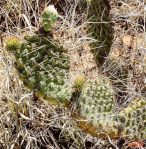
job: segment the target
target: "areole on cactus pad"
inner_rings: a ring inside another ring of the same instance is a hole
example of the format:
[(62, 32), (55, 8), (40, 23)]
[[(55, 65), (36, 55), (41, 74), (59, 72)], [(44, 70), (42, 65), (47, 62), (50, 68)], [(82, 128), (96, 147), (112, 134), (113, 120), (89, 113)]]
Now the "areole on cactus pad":
[[(116, 103), (114, 89), (108, 78), (102, 75), (97, 74), (97, 76), (91, 79), (83, 75), (81, 75), (74, 80), (74, 82), (70, 82), (69, 72), (70, 68), (70, 58), (66, 49), (61, 46), (48, 35), (35, 34), (35, 35), (26, 37), (22, 43), (16, 38), (13, 37), (8, 39), (6, 42), (6, 49), (14, 54), (15, 58), (15, 66), (18, 71), (20, 77), (26, 86), (31, 90), (35, 90), (38, 94), (40, 96), (52, 103), (61, 103), (67, 105), (72, 102), (72, 104), (76, 104), (77, 106), (75, 110), (72, 114), (77, 121), (80, 128), (94, 136), (105, 138), (108, 136), (114, 138), (123, 137), (133, 139), (146, 139), (146, 131), (145, 127), (146, 123), (146, 99), (140, 99), (134, 100), (134, 102), (127, 107), (122, 109), (120, 112), (116, 111)], [(107, 0), (100, 1), (96, 1), (92, 0), (90, 3), (90, 7), (94, 6), (89, 16), (94, 15), (95, 18), (98, 18), (103, 8), (99, 4), (109, 7), (109, 4)], [(96, 58), (99, 52), (107, 53), (105, 47), (110, 48), (111, 41), (108, 40), (110, 35), (106, 33), (108, 26), (100, 24), (103, 29), (101, 41), (106, 40), (105, 43), (104, 49), (92, 53), (96, 55)], [(99, 24), (95, 25), (91, 32), (97, 33), (94, 37), (100, 39), (100, 36), (98, 37), (100, 30)], [(46, 21), (45, 26), (52, 21), (49, 20), (53, 18), (53, 25), (55, 21), (54, 17), (49, 17), (53, 12), (53, 11), (44, 17), (48, 17), (49, 22)], [(72, 99), (76, 93), (79, 93), (78, 99), (74, 101)], [(49, 27), (45, 27), (43, 31), (49, 32), (51, 29), (49, 24)], [(97, 5), (98, 3), (98, 7), (94, 7)], [(48, 9), (44, 9), (47, 10), (48, 14)], [(57, 14), (55, 10), (55, 14)], [(100, 61), (100, 57), (98, 60)]]

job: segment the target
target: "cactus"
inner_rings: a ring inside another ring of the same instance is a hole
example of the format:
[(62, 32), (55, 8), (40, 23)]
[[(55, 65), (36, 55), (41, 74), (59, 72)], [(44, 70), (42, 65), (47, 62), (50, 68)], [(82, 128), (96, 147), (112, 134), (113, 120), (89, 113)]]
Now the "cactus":
[(93, 52), (97, 61), (100, 67), (103, 64), (104, 60), (104, 58), (108, 56), (112, 42), (113, 38), (113, 30), (112, 25), (110, 22), (110, 5), (108, 0), (87, 0), (87, 2), (89, 2), (89, 13), (88, 17), (92, 23), (90, 24), (88, 32), (91, 33), (92, 37), (94, 37), (97, 41), (98, 42), (94, 42), (92, 46), (93, 46)]
[(6, 46), (7, 50), (11, 51), (13, 50), (13, 54), (14, 52), (16, 58), (15, 65), (20, 75), (20, 77), (23, 81), (26, 86), (30, 89), (36, 90), (37, 93), (41, 95), (46, 99), (50, 101), (67, 102), (69, 99), (71, 95), (69, 87), (68, 79), (69, 65), (69, 59), (67, 55), (67, 51), (60, 47), (55, 43), (47, 38), (40, 35), (35, 35), (31, 37), (25, 37), (26, 41), (21, 43), (18, 49), (14, 48), (12, 49), (11, 40), (10, 41), (8, 40)]
[(119, 113), (119, 120), (123, 129), (121, 133), (121, 136), (126, 137), (124, 138), (137, 139), (145, 139), (146, 137), (146, 100), (144, 99), (136, 99), (131, 103), (124, 109)]
[[(118, 133), (118, 129), (116, 127), (118, 123), (114, 120), (115, 118), (114, 112), (115, 110), (115, 106), (116, 102), (115, 101), (114, 92), (110, 84), (109, 80), (105, 77), (97, 77), (96, 79), (88, 80), (85, 83), (82, 90), (79, 100), (78, 99), (79, 105), (79, 115), (80, 115), (86, 119), (87, 123), (84, 122), (82, 127), (79, 123), (79, 125), (85, 130), (88, 130), (89, 128), (90, 133), (94, 134), (96, 136), (101, 134), (105, 134), (102, 136), (104, 137), (106, 133), (111, 136), (113, 137), (111, 138), (117, 137)], [(94, 126), (90, 128), (89, 124), (90, 125)], [(92, 130), (93, 128), (93, 131), (97, 131), (96, 132), (92, 132)]]
[(42, 22), (41, 23), (44, 30), (44, 31), (49, 32), (51, 29), (52, 31), (52, 29), (54, 25), (57, 20), (58, 16), (58, 12), (57, 11), (54, 7), (55, 6), (51, 5), (45, 8), (43, 13), (42, 16)]
[[(41, 34), (43, 35), (37, 35), (25, 37), (25, 41), (21, 43), (18, 39), (13, 37), (8, 39), (6, 43), (6, 49), (9, 51), (13, 52), (16, 58), (15, 65), (15, 66), (19, 73), (20, 77), (23, 81), (26, 86), (30, 89), (35, 90), (37, 94), (44, 97), (44, 99), (48, 99), (51, 103), (57, 102), (68, 103), (70, 98), (71, 98), (71, 91), (69, 79), (69, 71), (70, 63), (69, 58), (65, 49), (57, 44), (53, 39), (51, 40), (49, 35), (45, 35)], [(52, 29), (58, 17), (58, 13), (52, 4), (51, 6), (46, 7), (43, 12), (41, 21), (42, 27), (43, 28), (45, 32), (50, 32)]]
[(6, 48), (10, 50), (8, 51), (14, 51), (19, 49), (20, 44), (20, 40), (18, 38), (14, 37), (8, 37), (6, 43)]

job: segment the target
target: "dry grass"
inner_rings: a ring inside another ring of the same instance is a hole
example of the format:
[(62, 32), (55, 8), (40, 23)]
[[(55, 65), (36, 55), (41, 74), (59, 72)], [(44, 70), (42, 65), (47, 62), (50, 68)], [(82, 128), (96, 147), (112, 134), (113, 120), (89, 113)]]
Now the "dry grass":
[[(4, 38), (11, 35), (15, 35), (22, 39), (24, 35), (33, 33), (39, 26), (39, 21), (40, 15), (44, 7), (53, 2), (45, 0), (26, 0), (22, 1), (14, 0), (0, 1), (0, 35), (1, 39), (0, 50), (0, 122), (0, 148), (28, 148), (39, 148), (58, 149), (69, 148), (73, 149), (84, 148), (91, 148), (103, 149), (107, 146), (111, 146), (111, 148), (117, 148), (117, 141), (110, 140), (106, 141), (92, 137), (86, 134), (79, 129), (71, 118), (71, 113), (66, 109), (61, 107), (57, 107), (49, 105), (41, 99), (36, 99), (33, 93), (26, 89), (23, 84), (19, 79), (17, 72), (14, 67), (13, 60), (12, 62), (13, 56), (8, 53), (4, 50)], [(114, 23), (115, 37), (110, 55), (102, 68), (103, 73), (109, 73), (115, 84), (122, 83), (127, 90), (120, 97), (120, 104), (126, 103), (138, 96), (145, 96), (145, 75), (146, 69), (145, 58), (146, 60), (145, 51), (144, 35), (145, 29), (144, 20), (144, 2), (137, 0), (123, 0), (119, 2), (112, 0), (112, 14)], [(78, 9), (77, 1), (70, 0), (66, 0), (65, 3), (60, 2), (58, 7), (61, 13), (60, 19), (54, 31), (54, 36), (65, 48), (70, 49), (69, 53), (75, 52), (76, 54), (72, 59), (72, 65), (78, 65), (71, 71), (72, 77), (77, 75), (82, 72), (87, 70), (94, 66), (92, 55), (89, 52), (88, 44), (96, 40), (92, 39), (85, 33), (84, 28), (88, 22), (86, 19), (86, 14), (81, 14), (75, 11), (76, 6)], [(126, 71), (126, 76), (117, 79), (117, 70), (121, 72), (120, 75), (125, 74), (123, 71), (123, 66)], [(82, 60), (79, 61), (79, 52), (84, 49)], [(85, 65), (86, 60), (85, 57), (91, 58), (90, 64)], [(107, 66), (109, 59), (113, 60), (111, 64)], [(82, 67), (81, 72), (77, 72), (78, 67)], [(120, 88), (115, 85), (118, 94), (119, 92)], [(113, 65), (113, 61), (119, 64), (118, 66)], [(123, 148), (128, 144), (128, 139)]]

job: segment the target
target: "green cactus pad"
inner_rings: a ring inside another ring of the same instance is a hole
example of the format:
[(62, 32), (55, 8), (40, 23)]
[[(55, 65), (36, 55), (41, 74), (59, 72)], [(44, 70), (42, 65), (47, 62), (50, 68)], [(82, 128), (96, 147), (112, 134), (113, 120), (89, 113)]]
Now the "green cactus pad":
[(42, 15), (42, 20), (41, 24), (42, 22), (42, 26), (44, 30), (44, 31), (49, 32), (51, 30), (52, 30), (53, 27), (55, 22), (57, 21), (58, 15), (57, 10), (53, 7), (55, 6), (51, 5), (47, 7), (46, 7)]
[[(118, 134), (118, 130), (116, 127), (117, 124), (115, 120), (114, 121), (115, 117), (114, 111), (115, 109), (115, 101), (114, 92), (112, 88), (108, 79), (104, 77), (98, 77), (95, 79), (86, 81), (84, 86), (83, 87), (79, 100), (78, 99), (79, 105), (79, 115), (80, 115), (85, 118), (85, 119), (87, 123), (87, 128), (89, 123), (94, 127), (96, 128), (96, 132), (97, 134), (104, 133), (111, 134), (115, 135), (113, 137), (117, 136)], [(84, 125), (85, 127), (85, 122)]]
[(98, 42), (94, 42), (92, 46), (93, 46), (93, 52), (97, 61), (99, 65), (103, 64), (105, 57), (109, 54), (111, 45), (112, 45), (113, 35), (113, 30), (111, 22), (110, 13), (110, 5), (108, 0), (87, 0), (89, 3), (89, 12), (88, 19), (93, 23), (90, 23), (88, 33), (90, 33), (92, 37), (94, 37), (97, 41)]
[(31, 37), (26, 37), (26, 41), (21, 44), (20, 48), (15, 51), (15, 55), (16, 59), (15, 65), (20, 75), (20, 77), (23, 81), (26, 86), (30, 89), (36, 90), (37, 93), (41, 95), (46, 99), (50, 100), (51, 101), (56, 101), (64, 103), (65, 102), (69, 101), (71, 94), (69, 86), (68, 78), (69, 66), (69, 59), (67, 53), (68, 52), (61, 47), (60, 47), (55, 43), (49, 39), (45, 38), (47, 37), (39, 36), (36, 35)]
[(136, 99), (131, 103), (124, 109), (119, 113), (119, 120), (122, 125), (123, 130), (121, 135), (126, 138), (126, 137), (132, 139), (145, 139), (146, 137), (146, 100), (144, 99)]

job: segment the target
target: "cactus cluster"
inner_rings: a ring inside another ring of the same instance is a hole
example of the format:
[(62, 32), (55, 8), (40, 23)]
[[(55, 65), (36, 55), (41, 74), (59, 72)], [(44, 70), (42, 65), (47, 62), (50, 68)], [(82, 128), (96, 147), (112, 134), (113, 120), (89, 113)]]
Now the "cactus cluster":
[(84, 118), (80, 121), (79, 122), (79, 126), (85, 131), (90, 133), (94, 136), (99, 136), (103, 138), (109, 136), (112, 138), (117, 138), (122, 137), (132, 139), (145, 139), (146, 137), (146, 100), (144, 99), (136, 99), (125, 108), (123, 108), (120, 112), (116, 112), (116, 103), (114, 95), (114, 92), (108, 79), (104, 77), (105, 78), (98, 77), (97, 79), (91, 80), (86, 81), (86, 82), (83, 87), (81, 94), (78, 101), (79, 109), (78, 107), (79, 114)]
[[(21, 42), (16, 38), (9, 38), (6, 43), (6, 49), (14, 54), (16, 59), (15, 66), (19, 73), (20, 77), (28, 88), (37, 92), (39, 96), (43, 96), (44, 99), (48, 99), (48, 101), (57, 103), (61, 102), (62, 103), (77, 102), (76, 117), (79, 121), (79, 126), (85, 131), (90, 133), (95, 136), (100, 136), (104, 137), (107, 135), (112, 138), (122, 137), (135, 138), (143, 139), (146, 138), (146, 100), (136, 100), (131, 104), (120, 112), (116, 112), (116, 106), (115, 95), (114, 90), (108, 78), (104, 76), (99, 76), (97, 73), (97, 77), (90, 79), (86, 76), (82, 75), (76, 79), (73, 83), (70, 83), (69, 70), (70, 72), (70, 61), (67, 50), (62, 47), (47, 35), (39, 35), (29, 36), (25, 37), (25, 41)], [(78, 89), (74, 91), (80, 92), (79, 96), (77, 101), (71, 101), (73, 94), (73, 88)], [(100, 7), (101, 0), (97, 1), (91, 1), (91, 5), (95, 4), (93, 5)], [(102, 25), (97, 25), (95, 32), (97, 37), (99, 35), (99, 31), (98, 26)], [(49, 25), (49, 27), (44, 27), (44, 30), (49, 31), (53, 27)], [(103, 32), (108, 31), (107, 26), (101, 26), (104, 28)], [(102, 40), (109, 37), (107, 34), (107, 37), (103, 36)], [(45, 20), (50, 20), (50, 15), (47, 15), (48, 19)], [(45, 26), (50, 23), (51, 22), (46, 22)], [(99, 15), (94, 17), (99, 18)], [(94, 14), (97, 15), (98, 11)], [(92, 14), (92, 8), (91, 11)]]

